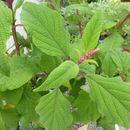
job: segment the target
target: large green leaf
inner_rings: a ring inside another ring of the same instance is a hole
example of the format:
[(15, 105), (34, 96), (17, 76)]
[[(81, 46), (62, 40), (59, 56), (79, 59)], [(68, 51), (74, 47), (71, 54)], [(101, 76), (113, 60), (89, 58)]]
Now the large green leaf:
[(9, 76), (10, 75), (10, 71), (9, 58), (4, 54), (5, 53), (1, 51), (4, 51), (0, 49), (0, 73), (4, 75)]
[(82, 38), (82, 42), (83, 50), (86, 52), (90, 51), (92, 49), (97, 45), (99, 37), (100, 37), (100, 34), (102, 30), (103, 18), (103, 14), (101, 12), (97, 12), (91, 19), (87, 24), (84, 30)]
[(79, 69), (78, 65), (71, 61), (66, 61), (64, 62), (59, 66), (52, 71), (44, 83), (38, 88), (34, 90), (35, 92), (39, 91), (48, 90), (54, 88), (56, 88), (63, 84), (69, 80), (75, 77), (76, 77), (76, 76), (78, 73)]
[(22, 87), (14, 90), (8, 90), (4, 92), (0, 92), (0, 99), (3, 100), (8, 104), (17, 105), (19, 101), (21, 98), (23, 92), (23, 88)]
[(28, 121), (28, 123), (33, 121), (37, 121), (38, 120), (38, 116), (35, 111), (35, 108), (38, 103), (39, 100), (41, 96), (37, 93), (34, 93), (32, 90), (31, 86), (27, 85), (26, 85), (24, 89), (22, 97), (17, 106), (17, 109), (18, 111), (21, 115), (21, 120), (26, 120), (27, 123)]
[[(62, 59), (58, 57), (51, 56), (44, 54), (42, 54), (41, 57), (41, 63), (40, 61), (41, 65), (42, 70), (43, 70), (48, 73), (49, 73), (58, 66), (62, 63)], [(51, 64), (50, 65), (50, 63), (51, 63)]]
[(2, 130), (6, 130), (5, 124), (2, 118), (1, 111), (0, 114), (0, 129)]
[(6, 7), (4, 3), (0, 1), (0, 73), (4, 74), (5, 75), (9, 76), (10, 72), (10, 69), (8, 59), (6, 55), (6, 43), (10, 36), (11, 32), (12, 15), (12, 14), (10, 9)]
[(117, 68), (115, 63), (113, 62), (112, 57), (112, 53), (110, 50), (110, 52), (106, 54), (102, 64), (102, 68), (104, 73), (110, 77), (112, 77), (116, 74)]
[(83, 63), (79, 65), (79, 71), (84, 74), (90, 74), (95, 73), (95, 68), (97, 68), (93, 65), (88, 64), (90, 63), (84, 62)]
[(15, 57), (14, 57), (10, 59), (11, 69), (10, 77), (7, 77), (3, 75), (0, 75), (0, 91), (4, 91), (8, 89), (11, 90), (15, 89), (20, 87), (30, 80), (34, 75), (40, 71), (39, 69), (33, 62), (26, 58), (22, 58), (22, 57), (17, 56)]
[(48, 94), (44, 96), (41, 98), (39, 103), (37, 107), (36, 106), (36, 111), (37, 111), (40, 117), (40, 122), (45, 126), (46, 130), (66, 130), (68, 127), (68, 130), (69, 130), (69, 128), (72, 122), (72, 116), (70, 110), (70, 106), (71, 108), (70, 102), (64, 97), (59, 89), (56, 89), (54, 90)]
[(126, 52), (122, 52), (118, 50), (114, 51), (112, 53), (112, 59), (116, 66), (119, 72), (123, 74), (123, 73), (127, 75), (129, 72), (130, 74), (130, 53)]
[(81, 78), (81, 79), (76, 80), (78, 79), (74, 79), (70, 80), (71, 90), (70, 91), (70, 95), (76, 98), (77, 98), (81, 89), (81, 85), (82, 87), (86, 81), (86, 79), (85, 78)]
[[(16, 129), (17, 128), (19, 124), (19, 120), (20, 116), (16, 109), (14, 108), (10, 108), (12, 109), (3, 109), (1, 112), (2, 117), (6, 127), (6, 130), (8, 130), (12, 128), (13, 130), (13, 128)], [(1, 130), (3, 130), (2, 128)]]
[(65, 31), (64, 26), (64, 21), (62, 17), (59, 13), (50, 9), (42, 4), (36, 5), (38, 4), (30, 3), (25, 3), (23, 7), (22, 15), (22, 22), (27, 30), (27, 31), (31, 33), (33, 41), (34, 44), (43, 52), (49, 55), (54, 56), (68, 57), (69, 55), (69, 35), (67, 31)]
[(130, 128), (130, 92), (130, 84), (128, 84), (124, 82), (119, 78), (107, 78), (97, 75), (88, 75), (87, 79), (88, 79), (89, 86), (91, 87), (90, 94), (92, 99), (96, 102), (100, 113), (102, 113), (106, 115), (107, 116), (111, 117), (115, 122), (116, 123), (123, 126), (127, 128)]
[(46, 54), (42, 52), (37, 48), (36, 48), (34, 45), (33, 50), (30, 54), (32, 60), (40, 67), (42, 72), (50, 73), (51, 71), (61, 64), (63, 60), (62, 59), (61, 57), (51, 56)]
[(129, 80), (128, 77), (129, 79), (130, 71), (130, 62), (129, 64), (130, 58), (130, 53), (126, 52), (123, 52), (118, 49), (114, 50), (113, 50), (107, 53), (104, 59), (102, 64), (102, 68), (105, 74), (106, 74), (111, 77), (116, 73), (120, 74), (122, 77), (123, 78)]
[(100, 48), (100, 50), (98, 54), (98, 56), (102, 63), (104, 59), (107, 54), (108, 53), (114, 49), (119, 48), (120, 48), (124, 40), (120, 34), (118, 32), (114, 31), (113, 33), (104, 40), (103, 41), (101, 44), (99, 44), (98, 48)]
[(113, 120), (109, 117), (104, 117), (100, 119), (98, 123), (98, 127), (99, 126), (103, 127), (104, 130), (115, 130), (115, 124), (114, 120)]
[(87, 123), (91, 121), (95, 121), (99, 118), (99, 114), (97, 108), (96, 103), (91, 100), (91, 98), (90, 98), (88, 93), (83, 91), (80, 91), (78, 98), (74, 101), (73, 106), (76, 110), (73, 112), (73, 114), (74, 122)]

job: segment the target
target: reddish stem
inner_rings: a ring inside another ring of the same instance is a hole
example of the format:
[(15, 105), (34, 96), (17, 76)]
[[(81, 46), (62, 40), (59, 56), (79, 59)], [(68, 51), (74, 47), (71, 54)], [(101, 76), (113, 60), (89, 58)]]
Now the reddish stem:
[(77, 9), (74, 11), (75, 15), (79, 15), (79, 10)]
[(9, 9), (10, 7), (11, 11), (13, 7), (12, 8), (13, 2), (15, 0), (7, 0), (7, 2), (5, 2)]
[(88, 76), (80, 72), (77, 74), (82, 77)]
[(16, 24), (15, 27), (24, 26), (23, 24)]
[(126, 17), (122, 20), (118, 26), (122, 26), (126, 21), (129, 17), (130, 19), (130, 12), (129, 12)]
[(126, 52), (130, 51), (130, 49), (123, 47), (122, 50), (122, 52)]
[(81, 57), (81, 58), (77, 63), (77, 64), (81, 64), (83, 62), (87, 59), (96, 54), (96, 53), (101, 49), (97, 48), (95, 49), (94, 49), (89, 52)]
[(78, 27), (80, 34), (81, 38), (82, 36), (82, 25), (80, 21), (78, 23)]
[(20, 55), (20, 53), (18, 41), (16, 32), (15, 19), (14, 13), (12, 9), (12, 16), (13, 20), (12, 27), (12, 33), (15, 45), (17, 53), (17, 55)]
[(49, 4), (50, 4), (50, 8), (54, 9), (55, 10), (56, 10), (55, 6), (52, 4), (51, 0), (48, 0)]
[[(82, 35), (82, 22), (80, 21), (78, 21), (77, 28), (79, 29), (80, 35), (81, 37)], [(79, 10), (77, 8), (74, 12), (75, 15), (79, 15)]]

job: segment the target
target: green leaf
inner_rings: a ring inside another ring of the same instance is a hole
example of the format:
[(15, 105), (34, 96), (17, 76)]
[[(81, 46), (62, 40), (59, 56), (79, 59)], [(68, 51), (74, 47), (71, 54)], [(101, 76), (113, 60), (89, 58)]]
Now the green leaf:
[(10, 59), (11, 69), (10, 77), (5, 77), (7, 76), (0, 75), (0, 91), (4, 91), (8, 89), (8, 90), (12, 90), (18, 88), (22, 86), (30, 80), (34, 75), (40, 71), (39, 69), (33, 62), (26, 58), (22, 58), (22, 57), (17, 56), (15, 57), (14, 57)]
[(7, 56), (6, 55), (6, 43), (10, 36), (11, 32), (12, 16), (12, 14), (10, 9), (6, 7), (4, 3), (0, 1), (0, 73), (5, 74), (3, 75), (9, 76), (10, 72), (10, 68)]
[(111, 18), (110, 14), (107, 14), (109, 13), (104, 11), (103, 14), (104, 12), (104, 17), (103, 30), (107, 30), (113, 28), (115, 25), (116, 27), (117, 22), (112, 19), (114, 18)]
[[(10, 76), (10, 71), (9, 58), (3, 53), (5, 52), (0, 52), (0, 73), (6, 76)], [(1, 48), (0, 51), (2, 51)]]
[(60, 1), (62, 0), (51, 0), (51, 2), (56, 8), (60, 8)]
[(59, 13), (41, 4), (38, 5), (33, 3), (25, 3), (23, 7), (22, 15), (22, 22), (27, 30), (32, 36), (33, 43), (34, 43), (37, 48), (38, 48), (43, 52), (49, 55), (54, 56), (68, 57), (69, 55), (69, 36), (68, 32), (64, 29), (64, 21), (62, 17)]
[(97, 104), (99, 112), (104, 114), (107, 116), (111, 117), (115, 122), (116, 123), (123, 126), (127, 128), (130, 128), (130, 99), (130, 85), (124, 82), (119, 78), (107, 78), (97, 75), (88, 75), (87, 77), (90, 88), (91, 86), (90, 95), (91, 97)]
[(46, 95), (41, 98), (39, 103), (37, 107), (36, 106), (36, 111), (37, 111), (40, 117), (40, 122), (44, 125), (46, 130), (66, 130), (66, 129), (68, 130), (72, 122), (72, 116), (70, 110), (71, 105), (69, 101), (64, 97), (59, 89), (56, 89), (54, 90), (48, 94)]
[(34, 93), (32, 90), (31, 86), (27, 85), (24, 87), (24, 89), (23, 94), (21, 99), (18, 104), (17, 107), (18, 112), (21, 114), (21, 120), (25, 119), (28, 123), (33, 121), (37, 121), (38, 117), (38, 116), (35, 111), (35, 108), (38, 103), (39, 99), (40, 99), (40, 95), (38, 93)]
[(74, 62), (78, 62), (79, 58), (80, 60), (81, 55), (79, 50), (75, 48), (72, 48), (71, 52), (70, 53), (70, 59), (74, 61)]
[(103, 18), (103, 14), (101, 12), (97, 12), (91, 19), (87, 24), (84, 30), (82, 38), (82, 46), (84, 51), (87, 52), (96, 47), (96, 46), (98, 42), (97, 42), (100, 36), (100, 34), (102, 30)]
[(79, 65), (79, 69), (81, 73), (88, 74), (90, 74), (95, 73), (95, 69), (96, 69), (95, 65), (91, 65), (86, 62), (83, 62), (83, 63)]
[(78, 62), (79, 59), (81, 58), (82, 54), (81, 39), (76, 39), (74, 43), (70, 45), (71, 52), (70, 53), (70, 59), (74, 61), (75, 63)]
[(8, 90), (4, 92), (0, 92), (0, 99), (3, 100), (8, 104), (17, 105), (19, 101), (21, 98), (23, 92), (23, 88), (22, 87), (14, 90), (9, 91), (11, 90)]
[(78, 73), (79, 69), (78, 65), (71, 61), (66, 61), (64, 62), (59, 66), (52, 71), (44, 83), (38, 88), (34, 90), (36, 92), (45, 90), (44, 91), (54, 88), (57, 88), (69, 80), (73, 78), (75, 78)]
[[(54, 69), (62, 63), (62, 59), (58, 57), (51, 56), (44, 54), (41, 55), (41, 60), (40, 64), (42, 69), (43, 70), (47, 73), (51, 73), (49, 72), (53, 71), (53, 69)], [(51, 63), (51, 64), (50, 65), (50, 63)]]
[(116, 64), (113, 62), (112, 57), (112, 52), (110, 51), (111, 52), (107, 53), (103, 61), (102, 66), (103, 72), (110, 77), (113, 77), (116, 73), (117, 69)]
[(2, 118), (1, 111), (0, 113), (0, 130), (6, 130), (5, 124)]
[(111, 77), (115, 75), (114, 74), (118, 73), (119, 74), (121, 75), (124, 80), (129, 80), (130, 70), (130, 63), (129, 65), (130, 57), (130, 53), (126, 52), (123, 52), (118, 49), (114, 49), (116, 50), (109, 51), (106, 55), (104, 59), (102, 64), (102, 68), (105, 74), (106, 74)]
[[(130, 44), (124, 44), (123, 47), (130, 49)], [(129, 28), (130, 28), (130, 27), (129, 26)]]
[(100, 51), (98, 52), (98, 56), (101, 61), (102, 63), (104, 59), (107, 54), (108, 53), (114, 49), (120, 48), (124, 40), (120, 34), (118, 32), (114, 31), (113, 32), (113, 33), (104, 40), (103, 41), (98, 47), (99, 49), (100, 47)]
[(36, 48), (34, 45), (33, 50), (29, 55), (34, 62), (41, 68), (41, 72), (44, 72), (49, 73), (63, 62), (63, 59), (61, 57), (51, 56), (46, 54), (42, 52), (37, 48)]
[(73, 113), (74, 122), (87, 123), (91, 121), (95, 121), (99, 118), (99, 114), (97, 108), (96, 103), (93, 102), (89, 96), (90, 95), (86, 92), (82, 91), (80, 91), (79, 95), (75, 101), (74, 100), (73, 106), (75, 109), (75, 111)]
[(89, 16), (93, 15), (93, 13), (89, 6), (85, 3), (86, 4), (72, 4), (66, 7), (65, 10), (65, 14), (68, 18), (69, 17), (73, 15), (75, 10), (77, 9), (79, 11), (79, 15), (84, 16), (82, 15), (86, 16), (85, 15)]
[(15, 6), (14, 11), (15, 11), (19, 8), (21, 8), (19, 7), (23, 4), (24, 0), (17, 0), (17, 2)]
[(85, 78), (81, 78), (81, 79), (76, 80), (78, 79), (74, 79), (70, 80), (71, 90), (70, 91), (70, 95), (76, 98), (78, 97), (79, 93), (79, 91), (82, 89), (80, 89), (82, 85), (84, 85), (86, 79)]
[[(3, 109), (1, 112), (2, 117), (4, 122), (7, 129), (8, 130), (11, 128), (15, 128), (16, 129), (19, 124), (19, 119), (20, 117), (16, 109), (15, 108), (11, 109), (13, 108), (9, 109)], [(1, 130), (3, 130), (2, 128)]]
[(115, 122), (109, 117), (103, 117), (103, 119), (102, 117), (98, 123), (98, 127), (99, 126), (103, 127), (104, 130), (115, 130)]
[(126, 52), (122, 52), (118, 50), (114, 51), (112, 51), (112, 57), (113, 61), (118, 69), (122, 72), (127, 73), (130, 69), (130, 62), (129, 64), (130, 58), (130, 53)]

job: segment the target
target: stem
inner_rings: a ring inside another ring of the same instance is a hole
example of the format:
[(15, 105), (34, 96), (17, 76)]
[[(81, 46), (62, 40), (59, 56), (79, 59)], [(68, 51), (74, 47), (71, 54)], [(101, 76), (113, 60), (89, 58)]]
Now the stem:
[(47, 73), (43, 73), (41, 74), (37, 74), (36, 77), (47, 77), (49, 75)]
[(33, 90), (36, 85), (36, 82), (33, 78), (30, 80), (32, 85), (32, 88)]
[(16, 49), (17, 55), (20, 55), (20, 53), (18, 41), (16, 31), (15, 21), (16, 23), (14, 13), (12, 8), (12, 17), (13, 21), (12, 26), (12, 33), (15, 45)]
[(5, 2), (9, 9), (10, 8), (12, 10), (13, 1), (15, 0), (8, 0)]
[(82, 77), (85, 77), (88, 76), (83, 73), (79, 72), (78, 75)]
[(130, 19), (130, 12), (129, 12), (126, 17), (122, 20), (118, 26), (122, 26), (126, 21), (129, 17)]
[(16, 24), (15, 27), (23, 26), (22, 27), (25, 25), (21, 24)]
[(95, 49), (94, 49), (89, 52), (81, 57), (81, 58), (77, 63), (77, 64), (81, 64), (82, 63), (87, 59), (96, 54), (96, 53), (101, 49), (97, 48)]
[(31, 41), (30, 40), (30, 38), (28, 38), (26, 39), (20, 43), (19, 42), (19, 47), (27, 42)]
[(55, 6), (52, 4), (51, 0), (48, 0), (49, 4), (50, 4), (50, 8), (54, 9), (55, 10), (56, 10)]
[(12, 21), (13, 19), (12, 26), (12, 33), (15, 45), (16, 49), (17, 55), (20, 55), (20, 53), (18, 41), (16, 31), (15, 21), (16, 22), (15, 18), (15, 14), (13, 10), (13, 1), (15, 0), (8, 0), (5, 2), (9, 9), (10, 8), (12, 11)]
[[(82, 22), (80, 21), (79, 20), (77, 25), (79, 26), (77, 26), (79, 30), (80, 35), (82, 38)], [(74, 11), (75, 15), (79, 15), (79, 10), (77, 9)]]
[(80, 21), (78, 23), (78, 27), (80, 34), (81, 38), (82, 36), (82, 29), (81, 25), (82, 25)]

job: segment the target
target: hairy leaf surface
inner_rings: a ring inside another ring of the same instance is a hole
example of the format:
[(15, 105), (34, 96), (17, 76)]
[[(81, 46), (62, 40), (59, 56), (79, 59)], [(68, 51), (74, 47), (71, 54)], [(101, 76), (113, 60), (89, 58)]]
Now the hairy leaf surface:
[(6, 43), (9, 38), (11, 34), (11, 29), (12, 19), (12, 15), (11, 10), (6, 7), (3, 2), (0, 1), (0, 73), (5, 74), (3, 75), (9, 76), (10, 72), (10, 68), (7, 56), (6, 55)]
[(1, 112), (0, 113), (0, 129), (2, 130), (6, 130), (5, 124), (2, 117)]
[(122, 52), (118, 50), (114, 51), (112, 53), (112, 59), (116, 66), (119, 70), (121, 73), (126, 73), (124, 74), (130, 73), (130, 53), (126, 52)]
[(39, 91), (48, 90), (53, 88), (57, 88), (58, 87), (67, 81), (75, 77), (76, 77), (76, 76), (78, 73), (79, 69), (78, 65), (71, 61), (66, 61), (64, 62), (59, 66), (52, 71), (44, 83), (38, 88), (34, 90), (35, 92)]
[(98, 48), (100, 48), (100, 50), (98, 54), (98, 56), (102, 63), (104, 59), (107, 54), (108, 53), (114, 49), (116, 49), (120, 47), (121, 47), (122, 44), (124, 40), (120, 34), (118, 32), (114, 31), (115, 32), (111, 32), (113, 33), (104, 40), (103, 41), (101, 44), (99, 44)]
[(7, 76), (0, 75), (0, 91), (4, 91), (8, 89), (11, 90), (15, 89), (20, 87), (30, 80), (35, 74), (39, 72), (39, 68), (37, 68), (37, 67), (34, 63), (29, 60), (28, 59), (16, 56), (16, 57), (11, 58), (10, 62), (11, 64), (11, 70), (10, 77), (5, 77)]
[(69, 127), (71, 125), (72, 121), (72, 116), (70, 110), (70, 106), (71, 108), (70, 102), (64, 97), (59, 89), (56, 89), (54, 90), (48, 94), (44, 96), (41, 98), (39, 103), (37, 107), (36, 106), (36, 111), (37, 111), (40, 117), (40, 122), (45, 126), (46, 130), (53, 130), (51, 129), (56, 130), (68, 130), (69, 128), (67, 129), (67, 127)]
[(23, 86), (25, 87), (23, 93), (23, 94), (20, 101), (19, 102), (17, 106), (17, 109), (18, 111), (21, 115), (21, 119), (25, 119), (28, 123), (33, 121), (37, 121), (38, 120), (38, 116), (36, 112), (35, 113), (35, 108), (38, 103), (39, 100), (41, 96), (37, 93), (34, 93), (31, 88), (31, 86), (27, 85), (29, 86)]
[(91, 100), (91, 98), (90, 98), (88, 93), (84, 91), (80, 91), (79, 95), (75, 101), (74, 100), (73, 107), (76, 109), (73, 113), (74, 122), (76, 122), (87, 123), (91, 121), (95, 121), (99, 118), (99, 114), (97, 108), (96, 103)]
[(86, 53), (87, 52), (94, 48), (95, 47), (96, 47), (98, 39), (99, 39), (101, 31), (102, 31), (103, 18), (103, 14), (101, 12), (97, 12), (91, 19), (87, 24), (84, 30), (84, 32), (82, 37), (82, 41), (83, 51), (84, 49)]
[(22, 87), (14, 90), (8, 90), (4, 92), (0, 92), (0, 99), (5, 101), (7, 104), (16, 105), (17, 105), (19, 101), (21, 98), (23, 92), (23, 88)]
[(87, 77), (89, 84), (89, 85), (91, 88), (90, 92), (91, 96), (92, 99), (97, 103), (98, 107), (100, 113), (104, 113), (107, 117), (107, 115), (113, 119), (118, 124), (123, 126), (127, 128), (130, 128), (130, 92), (130, 85), (124, 82), (119, 78), (107, 78), (97, 75), (90, 75)]
[[(3, 109), (1, 112), (2, 117), (5, 124), (6, 130), (8, 130), (12, 128), (12, 129), (16, 129), (19, 124), (19, 120), (20, 116), (15, 108), (12, 108), (8, 109)], [(2, 128), (1, 130), (3, 130)]]
[(64, 26), (64, 21), (62, 17), (60, 14), (45, 6), (41, 4), (39, 5), (32, 3), (25, 3), (23, 8), (22, 15), (22, 22), (25, 26), (25, 27), (29, 33), (30, 32), (32, 36), (33, 42), (35, 45), (37, 47), (43, 52), (49, 55), (54, 56), (68, 57), (69, 55), (69, 35), (67, 31), (65, 31)]

